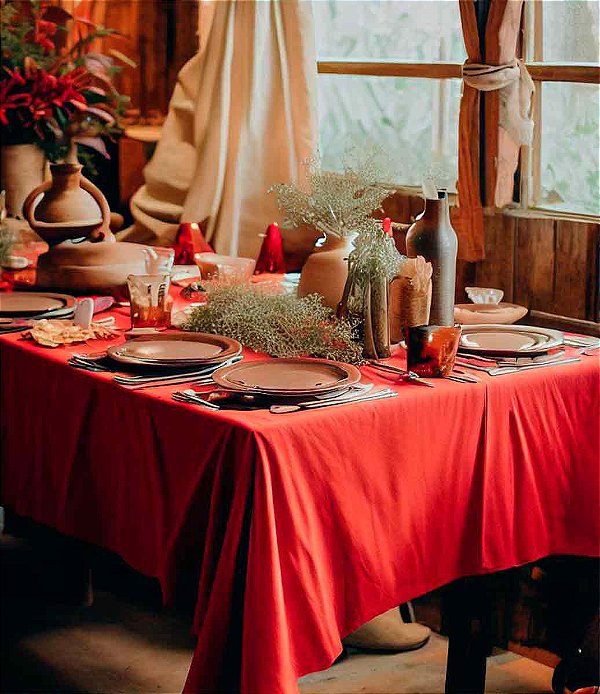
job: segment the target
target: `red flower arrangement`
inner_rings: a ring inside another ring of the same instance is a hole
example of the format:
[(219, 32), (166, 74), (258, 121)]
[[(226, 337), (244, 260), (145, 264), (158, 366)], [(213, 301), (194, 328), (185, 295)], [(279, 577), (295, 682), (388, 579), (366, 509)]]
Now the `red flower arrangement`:
[[(88, 50), (95, 40), (116, 32), (94, 25), (86, 19), (75, 17), (47, 0), (3, 0), (2, 5), (1, 30), (2, 50), (0, 81), (0, 124), (3, 144), (22, 144), (33, 143), (41, 147), (52, 162), (74, 157), (74, 143), (90, 147), (108, 156), (101, 135), (110, 135), (118, 131), (118, 118), (128, 98), (120, 95), (114, 87), (113, 77), (120, 70), (112, 58), (133, 65), (123, 54), (114, 50), (108, 56)], [(75, 27), (78, 37), (68, 45), (69, 33), (67, 26)]]

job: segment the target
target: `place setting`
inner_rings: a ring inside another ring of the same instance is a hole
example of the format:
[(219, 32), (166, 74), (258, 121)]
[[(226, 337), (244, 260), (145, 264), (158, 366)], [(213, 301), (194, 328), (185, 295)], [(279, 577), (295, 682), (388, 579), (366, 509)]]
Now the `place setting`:
[(23, 331), (29, 329), (34, 325), (34, 321), (53, 319), (67, 319), (73, 316), (77, 302), (76, 298), (70, 295), (52, 292), (14, 291), (15, 292), (0, 293), (0, 334)]
[(306, 358), (283, 358), (268, 360), (255, 360), (236, 363), (214, 372), (211, 376), (215, 389), (210, 392), (197, 392), (192, 389), (174, 393), (172, 398), (178, 401), (199, 405), (211, 409), (267, 409), (274, 414), (285, 414), (301, 411), (392, 398), (398, 393), (390, 388), (374, 388), (373, 383), (361, 383), (361, 372), (355, 366), (331, 360)]
[(580, 353), (568, 353), (564, 347), (569, 343), (561, 331), (546, 328), (522, 325), (504, 325), (483, 324), (463, 326), (456, 361), (460, 365), (466, 368), (487, 373), (492, 376), (499, 376), (512, 374), (527, 370), (576, 363), (582, 360)]
[(233, 364), (241, 359), (242, 344), (229, 338), (209, 334), (171, 332), (155, 335), (140, 336), (109, 347), (105, 351), (89, 354), (73, 354), (67, 363), (76, 368), (96, 373), (112, 373), (114, 382), (130, 389), (136, 389), (184, 383), (206, 383), (213, 372), (222, 367)]

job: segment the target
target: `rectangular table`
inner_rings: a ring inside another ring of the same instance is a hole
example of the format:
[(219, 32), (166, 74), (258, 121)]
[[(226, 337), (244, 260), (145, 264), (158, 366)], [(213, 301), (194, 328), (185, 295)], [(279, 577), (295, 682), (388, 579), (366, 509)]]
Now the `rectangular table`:
[[(2, 503), (11, 511), (117, 553), (135, 569), (159, 579), (166, 602), (174, 598), (181, 573), (196, 565), (200, 573), (194, 624), (199, 638), (185, 688), (186, 693), (229, 691), (266, 694), (293, 694), (299, 676), (328, 667), (341, 651), (341, 638), (377, 614), (461, 577), (498, 571), (554, 554), (599, 555), (599, 363), (595, 357), (583, 357), (579, 363), (492, 378), (483, 373), (477, 385), (438, 381), (433, 389), (393, 381), (365, 367), (365, 380), (396, 387), (398, 398), (278, 416), (265, 411), (210, 411), (171, 400), (172, 387), (131, 392), (113, 383), (110, 375), (78, 371), (65, 364), (71, 351), (86, 351), (80, 346), (48, 350), (13, 335), (0, 336), (1, 386)], [(103, 345), (94, 341), (86, 350), (96, 351)]]

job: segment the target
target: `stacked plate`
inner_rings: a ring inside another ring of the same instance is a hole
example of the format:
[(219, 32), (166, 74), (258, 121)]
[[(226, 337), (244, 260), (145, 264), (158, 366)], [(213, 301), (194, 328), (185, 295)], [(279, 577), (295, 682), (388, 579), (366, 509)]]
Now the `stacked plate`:
[(221, 369), (213, 374), (213, 380), (217, 385), (226, 390), (248, 395), (258, 395), (275, 399), (286, 398), (301, 398), (346, 390), (360, 381), (361, 373), (356, 367), (348, 364), (322, 359), (294, 358), (281, 358), (272, 360), (241, 362)]
[(30, 319), (53, 318), (67, 318), (72, 315), (76, 304), (76, 298), (69, 295), (53, 293), (27, 292), (11, 292), (0, 294), (0, 318), (7, 319), (25, 318)]
[(479, 325), (463, 325), (458, 351), (491, 356), (533, 356), (543, 354), (563, 344), (564, 337), (562, 332), (555, 330), (528, 326), (512, 325), (479, 324)]
[(163, 369), (168, 368), (179, 369), (192, 368), (219, 364), (239, 355), (242, 349), (241, 344), (235, 340), (223, 336), (200, 333), (168, 333), (159, 335), (142, 336), (108, 348), (107, 353), (110, 358), (116, 361), (130, 366)]

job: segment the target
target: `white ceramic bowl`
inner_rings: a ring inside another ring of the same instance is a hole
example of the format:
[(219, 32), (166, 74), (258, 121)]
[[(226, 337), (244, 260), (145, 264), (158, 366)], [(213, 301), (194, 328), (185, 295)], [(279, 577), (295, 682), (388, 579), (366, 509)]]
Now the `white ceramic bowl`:
[(499, 304), (502, 299), (504, 294), (502, 290), (490, 288), (472, 287), (466, 287), (465, 289), (468, 296), (471, 301), (476, 304), (492, 304), (494, 305)]

